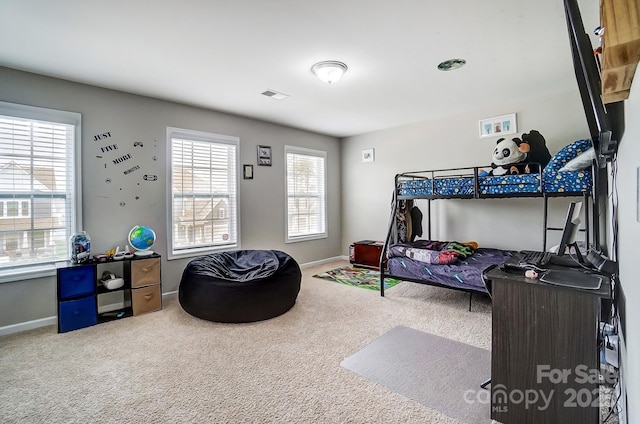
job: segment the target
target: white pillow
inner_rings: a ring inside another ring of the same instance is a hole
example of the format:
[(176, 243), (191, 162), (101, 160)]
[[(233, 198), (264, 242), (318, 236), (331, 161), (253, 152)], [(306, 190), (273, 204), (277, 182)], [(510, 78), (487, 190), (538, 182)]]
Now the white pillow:
[(576, 171), (589, 168), (595, 158), (595, 152), (592, 147), (568, 162), (561, 168), (560, 167), (559, 172), (572, 171)]

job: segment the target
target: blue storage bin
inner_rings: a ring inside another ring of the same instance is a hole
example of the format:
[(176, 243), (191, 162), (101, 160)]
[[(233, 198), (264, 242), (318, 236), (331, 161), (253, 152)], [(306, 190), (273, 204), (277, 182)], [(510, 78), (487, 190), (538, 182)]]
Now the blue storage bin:
[(95, 295), (83, 298), (72, 300), (59, 302), (58, 315), (58, 332), (61, 333), (70, 331), (90, 326), (97, 324), (97, 308)]
[(58, 270), (58, 296), (60, 300), (69, 299), (95, 294), (96, 283), (95, 266), (78, 266), (76, 267), (71, 267)]

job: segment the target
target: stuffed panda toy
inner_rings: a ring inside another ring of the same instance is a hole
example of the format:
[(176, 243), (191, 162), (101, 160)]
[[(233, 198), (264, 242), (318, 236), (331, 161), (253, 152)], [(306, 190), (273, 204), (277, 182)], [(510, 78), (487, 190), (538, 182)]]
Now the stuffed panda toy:
[(493, 152), (492, 157), (491, 172), (490, 170), (489, 175), (494, 175), (517, 174), (526, 172), (526, 170), (521, 168), (518, 164), (522, 165), (527, 159), (527, 155), (529, 151), (529, 144), (524, 142), (520, 138), (515, 138), (508, 140), (504, 138), (497, 139), (497, 144)]

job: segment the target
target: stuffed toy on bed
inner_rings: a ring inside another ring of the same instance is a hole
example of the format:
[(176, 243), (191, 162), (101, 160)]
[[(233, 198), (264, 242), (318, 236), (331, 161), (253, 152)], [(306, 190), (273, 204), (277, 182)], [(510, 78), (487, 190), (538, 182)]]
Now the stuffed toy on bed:
[(514, 138), (510, 140), (502, 138), (497, 140), (497, 144), (493, 152), (492, 157), (491, 171), (489, 171), (488, 175), (496, 175), (515, 174), (526, 173), (527, 169), (526, 167), (527, 157), (530, 147), (529, 145), (518, 138)]
[(548, 164), (551, 159), (551, 155), (547, 147), (544, 137), (536, 130), (532, 130), (528, 133), (523, 133), (521, 138), (513, 138), (509, 140), (501, 138), (497, 141), (497, 145), (492, 154), (492, 169), (487, 173), (483, 173), (480, 175), (530, 174), (528, 173), (539, 173)]
[(539, 173), (550, 161), (552, 157), (546, 145), (546, 142), (543, 136), (536, 130), (532, 130), (528, 133), (523, 133), (521, 139), (529, 145), (529, 151), (527, 155), (527, 162), (530, 162), (529, 169), (529, 173)]

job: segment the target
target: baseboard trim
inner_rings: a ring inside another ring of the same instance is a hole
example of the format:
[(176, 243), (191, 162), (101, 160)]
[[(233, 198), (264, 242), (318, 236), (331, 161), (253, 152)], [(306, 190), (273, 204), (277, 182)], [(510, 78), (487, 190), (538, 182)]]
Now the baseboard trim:
[(170, 292), (164, 293), (163, 292), (162, 298), (163, 296), (163, 301), (165, 301), (177, 299), (178, 295), (178, 290)]
[(300, 268), (306, 268), (314, 266), (322, 265), (323, 264), (340, 260), (349, 260), (348, 256), (344, 255), (342, 256), (338, 256), (321, 260), (305, 263), (300, 265)]
[[(0, 336), (4, 336), (51, 325), (57, 325), (57, 316), (53, 316), (44, 318), (20, 323), (0, 327)], [(101, 313), (122, 308), (124, 306), (122, 302), (99, 306), (99, 313)], [(162, 294), (163, 302), (175, 299), (178, 297), (178, 291), (173, 291)]]
[(29, 321), (0, 327), (0, 336), (3, 336), (47, 326), (53, 325), (57, 325), (57, 317), (55, 316), (45, 318)]

